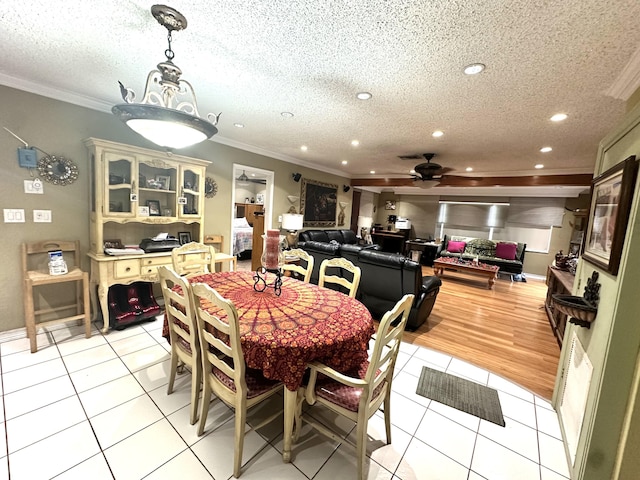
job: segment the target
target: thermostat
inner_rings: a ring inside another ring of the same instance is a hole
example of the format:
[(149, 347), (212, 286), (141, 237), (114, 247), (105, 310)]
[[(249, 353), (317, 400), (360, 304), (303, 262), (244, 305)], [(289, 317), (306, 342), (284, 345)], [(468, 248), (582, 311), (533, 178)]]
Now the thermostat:
[(18, 148), (18, 154), (19, 166), (23, 168), (37, 168), (37, 153), (35, 148)]

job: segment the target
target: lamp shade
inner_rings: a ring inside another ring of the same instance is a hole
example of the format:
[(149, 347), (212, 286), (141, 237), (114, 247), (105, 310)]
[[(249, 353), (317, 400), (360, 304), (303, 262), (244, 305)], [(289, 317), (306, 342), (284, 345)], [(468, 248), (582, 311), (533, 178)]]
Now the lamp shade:
[(363, 216), (359, 216), (358, 219), (357, 226), (358, 224), (358, 229), (367, 228), (367, 229), (371, 228), (371, 227), (373, 223), (373, 218), (371, 217)]
[(286, 230), (294, 231), (303, 228), (303, 220), (304, 216), (301, 214), (290, 214), (286, 213), (282, 215), (282, 228)]

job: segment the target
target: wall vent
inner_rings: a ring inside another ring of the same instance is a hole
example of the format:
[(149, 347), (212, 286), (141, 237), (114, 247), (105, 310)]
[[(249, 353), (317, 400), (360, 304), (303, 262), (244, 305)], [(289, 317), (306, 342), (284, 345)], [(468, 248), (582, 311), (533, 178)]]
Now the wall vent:
[(564, 429), (567, 445), (571, 458), (571, 466), (575, 464), (578, 440), (580, 435), (593, 371), (593, 367), (581, 343), (573, 331), (570, 349), (569, 360), (566, 370), (560, 406), (561, 420)]

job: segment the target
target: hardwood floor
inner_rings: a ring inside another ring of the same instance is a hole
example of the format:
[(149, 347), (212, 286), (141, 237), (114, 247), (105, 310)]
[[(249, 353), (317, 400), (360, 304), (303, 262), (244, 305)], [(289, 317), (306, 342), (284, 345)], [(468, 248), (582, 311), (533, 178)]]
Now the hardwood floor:
[[(437, 350), (479, 366), (517, 383), (547, 400), (551, 400), (559, 359), (560, 349), (552, 332), (543, 306), (546, 293), (546, 286), (543, 280), (527, 279), (527, 282), (512, 282), (505, 276), (497, 280), (493, 290), (488, 290), (486, 278), (461, 273), (445, 272), (442, 285), (433, 310), (427, 321), (416, 332), (404, 332), (404, 341)], [(433, 270), (429, 267), (423, 267), (423, 275), (433, 275)]]

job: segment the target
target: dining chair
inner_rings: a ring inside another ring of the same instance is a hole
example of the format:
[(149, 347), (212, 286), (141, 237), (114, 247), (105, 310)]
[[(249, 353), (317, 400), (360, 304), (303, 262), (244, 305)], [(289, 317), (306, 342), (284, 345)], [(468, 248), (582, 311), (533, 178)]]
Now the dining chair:
[[(80, 268), (80, 241), (62, 241), (49, 240), (22, 244), (23, 298), (24, 303), (25, 325), (30, 344), (31, 353), (35, 353), (37, 349), (37, 340), (36, 335), (38, 327), (44, 327), (76, 320), (83, 321), (85, 329), (85, 337), (89, 338), (91, 334), (90, 301), (89, 296), (89, 274)], [(63, 305), (36, 307), (34, 300), (35, 287), (56, 284), (67, 284), (72, 281), (75, 285), (75, 294), (74, 303)], [(65, 265), (66, 273), (55, 274), (51, 268), (47, 269), (47, 261), (51, 261), (49, 252), (59, 251), (61, 255), (67, 255), (69, 261), (73, 258), (73, 265)], [(52, 318), (52, 313), (75, 310), (74, 314), (62, 317)], [(41, 321), (36, 324), (36, 318), (48, 316), (48, 320)]]
[(171, 251), (173, 268), (180, 276), (215, 272), (214, 260), (215, 256), (215, 250), (213, 246), (195, 242), (191, 242), (175, 248)]
[[(384, 414), (387, 444), (391, 443), (390, 401), (393, 373), (402, 337), (414, 297), (414, 294), (406, 294), (381, 320), (369, 359), (350, 372), (341, 373), (319, 362), (309, 364), (310, 374), (309, 381), (304, 392), (305, 399), (309, 405), (320, 404), (335, 413), (347, 417), (356, 423), (356, 444), (346, 441), (357, 449), (357, 466), (359, 479), (365, 479), (364, 465), (366, 452), (366, 440), (368, 421), (384, 402)], [(296, 410), (296, 435), (299, 435), (301, 422), (307, 423), (322, 433), (337, 441), (344, 441), (340, 436), (312, 418), (309, 414), (313, 407), (302, 414), (299, 406)]]
[[(327, 283), (337, 284), (347, 289), (349, 297), (355, 298), (360, 281), (361, 271), (360, 267), (356, 266), (350, 261), (341, 257), (332, 258), (323, 260), (320, 266), (318, 286), (323, 286)], [(340, 268), (351, 273), (352, 277), (351, 281), (344, 277), (336, 275), (327, 275), (326, 269), (334, 267)]]
[(301, 249), (292, 249), (285, 252), (286, 257), (297, 257), (300, 261), (304, 261), (306, 263), (306, 267), (302, 265), (294, 263), (286, 263), (282, 266), (282, 270), (294, 272), (300, 274), (303, 278), (303, 282), (309, 283), (314, 265), (314, 257), (307, 252)]
[(190, 292), (191, 288), (188, 281), (166, 266), (160, 266), (158, 271), (165, 307), (165, 311), (169, 332), (169, 339), (171, 347), (171, 356), (169, 380), (167, 391), (167, 395), (172, 394), (176, 373), (186, 365), (191, 369), (191, 398), (190, 421), (191, 425), (195, 424), (197, 420), (198, 399), (202, 381), (202, 375), (201, 352), (194, 311)]
[[(235, 438), (233, 474), (237, 479), (241, 473), (242, 458), (247, 410), (283, 390), (283, 384), (277, 381), (266, 379), (260, 370), (251, 369), (246, 367), (241, 345), (237, 310), (231, 301), (222, 297), (219, 293), (206, 284), (196, 283), (192, 285), (193, 303), (195, 307), (198, 333), (200, 337), (201, 353), (204, 376), (204, 383), (198, 431), (198, 436), (203, 435), (209, 408), (210, 399), (212, 393), (235, 411)], [(260, 428), (282, 414), (281, 409), (249, 430)], [(207, 305), (216, 309), (216, 314), (209, 313), (202, 305)]]

